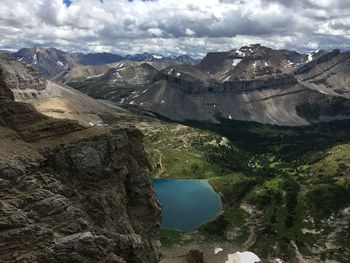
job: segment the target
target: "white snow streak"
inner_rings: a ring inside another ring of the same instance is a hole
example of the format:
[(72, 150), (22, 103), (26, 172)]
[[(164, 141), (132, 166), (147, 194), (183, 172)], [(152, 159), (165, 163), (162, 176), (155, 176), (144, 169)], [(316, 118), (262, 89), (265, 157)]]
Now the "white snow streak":
[(241, 59), (233, 59), (232, 67), (233, 65), (233, 67), (238, 66), (236, 65), (242, 61), (242, 59)]
[(228, 257), (228, 261), (227, 259), (226, 263), (254, 263), (261, 262), (260, 258), (255, 254), (251, 252), (247, 251), (243, 252), (237, 252), (233, 254), (229, 254)]

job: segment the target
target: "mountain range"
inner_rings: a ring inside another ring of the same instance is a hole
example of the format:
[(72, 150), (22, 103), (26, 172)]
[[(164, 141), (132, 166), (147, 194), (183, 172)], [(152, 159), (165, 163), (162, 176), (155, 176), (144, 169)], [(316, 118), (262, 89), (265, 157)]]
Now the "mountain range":
[(349, 52), (342, 53), (338, 50), (328, 52), (321, 50), (306, 54), (285, 50), (275, 50), (256, 44), (225, 52), (208, 53), (199, 64), (189, 64), (171, 65), (162, 69), (158, 69), (149, 64), (122, 63), (110, 65), (110, 69), (106, 73), (82, 78), (77, 81), (68, 80), (65, 83), (95, 98), (113, 100), (121, 105), (136, 106), (176, 121), (200, 121), (218, 123), (222, 119), (260, 122), (266, 124), (289, 126), (301, 126), (316, 122), (322, 122), (350, 118), (350, 90), (349, 85), (350, 79), (347, 73), (350, 68)]
[(141, 62), (149, 62), (158, 65), (159, 69), (173, 64), (189, 63), (193, 64), (198, 62), (194, 59), (187, 55), (173, 56), (168, 57), (157, 54), (146, 53), (140, 54), (122, 56), (120, 55), (109, 53), (90, 53), (86, 54), (80, 53), (70, 53), (54, 48), (41, 48), (35, 47), (33, 48), (22, 48), (16, 52), (10, 53), (11, 57), (30, 66), (35, 69), (41, 72), (43, 76), (50, 79), (65, 71), (69, 70), (74, 67), (80, 66), (95, 66), (119, 62), (125, 60)]

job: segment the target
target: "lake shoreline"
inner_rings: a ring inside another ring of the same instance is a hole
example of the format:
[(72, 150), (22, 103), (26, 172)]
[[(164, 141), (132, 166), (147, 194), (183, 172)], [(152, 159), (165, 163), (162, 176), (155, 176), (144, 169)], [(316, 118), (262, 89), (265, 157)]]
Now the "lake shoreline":
[[(186, 179), (156, 178), (152, 178), (152, 184), (159, 200), (162, 205), (163, 218), (162, 229), (188, 233), (197, 229), (206, 224), (211, 222), (220, 216), (223, 212), (223, 205), (220, 194), (216, 192), (212, 185), (208, 181), (207, 179)], [(189, 218), (186, 218), (188, 214), (193, 216)], [(179, 217), (176, 221), (173, 217)], [(203, 201), (207, 205), (203, 206)]]

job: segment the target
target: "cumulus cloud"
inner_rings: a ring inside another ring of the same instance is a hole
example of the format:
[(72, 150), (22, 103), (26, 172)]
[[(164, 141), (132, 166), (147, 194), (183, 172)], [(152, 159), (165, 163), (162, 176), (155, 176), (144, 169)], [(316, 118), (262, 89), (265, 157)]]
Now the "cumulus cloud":
[(335, 48), (350, 49), (350, 1), (346, 0), (189, 0), (103, 0), (28, 0), (24, 1), (16, 0), (0, 0), (0, 49), (15, 49), (37, 45), (57, 47), (69, 51), (98, 52), (104, 51), (122, 54), (128, 54), (142, 52), (156, 52), (164, 54), (179, 54), (186, 53), (200, 56), (209, 51), (218, 50), (226, 50), (257, 42), (276, 48), (288, 48), (302, 51), (317, 48), (330, 49)]

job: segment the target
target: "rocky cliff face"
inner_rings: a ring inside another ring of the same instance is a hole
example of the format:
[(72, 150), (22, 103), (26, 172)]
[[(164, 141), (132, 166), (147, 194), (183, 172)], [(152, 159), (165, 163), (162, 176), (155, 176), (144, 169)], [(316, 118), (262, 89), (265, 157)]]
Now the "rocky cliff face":
[(0, 190), (0, 262), (157, 262), (159, 258), (159, 231), (161, 212), (151, 185), (147, 162), (142, 144), (142, 134), (134, 128), (119, 129), (85, 128), (74, 121), (53, 119), (36, 112), (33, 106), (12, 100), (14, 97), (0, 75)]
[(350, 52), (340, 53), (339, 50), (335, 50), (332, 52), (321, 52), (315, 56), (315, 58), (309, 63), (302, 67), (296, 71), (296, 76), (300, 82), (301, 82), (306, 86), (312, 89), (320, 91), (323, 93), (349, 99), (350, 97), (350, 79), (348, 74), (350, 66)]
[(300, 54), (294, 51), (282, 50), (275, 50), (259, 45), (251, 45), (227, 52), (210, 53), (197, 65), (181, 65), (165, 69), (156, 74), (150, 83), (135, 94), (124, 99), (123, 104), (135, 105), (177, 121), (185, 121), (189, 120), (219, 122), (221, 118), (234, 120), (251, 121), (275, 125), (292, 126), (308, 125), (313, 122), (338, 120), (350, 118), (349, 86), (350, 80), (347, 73), (350, 68), (350, 53), (341, 53), (337, 50), (330, 52), (320, 51), (308, 54)]
[(10, 55), (17, 60), (30, 66), (34, 69), (39, 71), (44, 77), (51, 78), (55, 76), (65, 69), (69, 67), (74, 64), (74, 58), (69, 54), (60, 50), (53, 48), (23, 48), (14, 53)]

